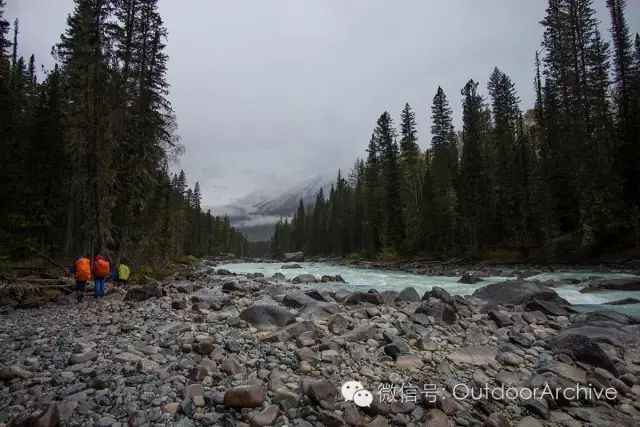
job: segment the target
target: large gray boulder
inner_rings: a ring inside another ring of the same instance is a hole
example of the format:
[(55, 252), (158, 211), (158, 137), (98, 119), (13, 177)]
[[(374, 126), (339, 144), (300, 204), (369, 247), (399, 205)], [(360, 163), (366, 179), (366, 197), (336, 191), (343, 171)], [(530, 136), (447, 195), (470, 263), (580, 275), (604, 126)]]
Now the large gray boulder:
[(569, 302), (562, 298), (552, 289), (535, 282), (515, 280), (491, 284), (476, 290), (472, 296), (494, 305), (524, 305), (535, 299), (542, 301), (550, 301), (562, 305), (570, 305)]
[(295, 322), (295, 316), (289, 312), (286, 308), (275, 303), (272, 303), (261, 301), (247, 308), (240, 313), (240, 318), (251, 324), (259, 330), (265, 331), (278, 329)]
[(357, 291), (351, 293), (344, 302), (344, 305), (356, 305), (364, 303), (367, 303), (376, 305), (380, 305), (384, 303), (383, 299), (381, 295), (377, 293), (361, 292)]
[(453, 324), (457, 320), (456, 307), (443, 301), (431, 298), (427, 301), (423, 301), (415, 310), (415, 314), (423, 314), (427, 316), (432, 316), (439, 323), (449, 325)]
[(317, 282), (317, 278), (313, 275), (309, 274), (303, 274), (296, 276), (292, 281), (292, 283), (298, 284), (305, 283), (313, 283)]
[(304, 253), (300, 251), (296, 252), (284, 253), (283, 257), (286, 262), (303, 262), (304, 260)]
[(124, 298), (124, 301), (143, 301), (152, 298), (163, 297), (162, 287), (158, 282), (154, 282), (145, 285), (133, 287), (134, 288), (129, 289), (127, 293)]

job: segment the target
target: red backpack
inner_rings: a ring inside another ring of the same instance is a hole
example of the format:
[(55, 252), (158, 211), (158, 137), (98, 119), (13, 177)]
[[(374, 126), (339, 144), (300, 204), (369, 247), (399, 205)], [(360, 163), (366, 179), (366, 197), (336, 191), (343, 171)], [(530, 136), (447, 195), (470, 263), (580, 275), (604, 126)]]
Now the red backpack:
[(109, 275), (110, 271), (110, 267), (109, 262), (103, 259), (102, 259), (95, 261), (94, 269), (94, 273), (95, 277), (101, 278), (105, 278)]

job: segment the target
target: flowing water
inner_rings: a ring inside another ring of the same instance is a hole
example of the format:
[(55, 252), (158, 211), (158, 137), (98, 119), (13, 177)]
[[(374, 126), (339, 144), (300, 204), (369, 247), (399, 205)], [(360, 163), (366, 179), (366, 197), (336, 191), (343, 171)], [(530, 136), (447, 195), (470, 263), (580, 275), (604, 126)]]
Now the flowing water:
[[(415, 275), (411, 273), (333, 265), (314, 262), (299, 263), (302, 268), (294, 269), (281, 269), (282, 263), (236, 263), (221, 265), (220, 267), (239, 274), (255, 273), (259, 272), (268, 277), (279, 271), (289, 280), (300, 274), (312, 274), (318, 277), (325, 275), (341, 275), (347, 283), (318, 283), (299, 285), (305, 288), (318, 288), (366, 291), (373, 288), (379, 291), (390, 290), (399, 291), (409, 286), (413, 287), (421, 294), (435, 286), (440, 286), (452, 294), (471, 295), (474, 290), (492, 283), (499, 282), (515, 278), (501, 276), (484, 278), (484, 280), (475, 284), (463, 284), (457, 282), (459, 277)], [(576, 305), (576, 309), (583, 311), (602, 310), (613, 310), (640, 316), (640, 304), (609, 306), (600, 304), (625, 298), (635, 298), (640, 300), (640, 291), (613, 291), (607, 290), (589, 293), (580, 293), (581, 288), (587, 287), (587, 283), (557, 285), (553, 289), (562, 297)], [(538, 280), (542, 282), (550, 280), (575, 279), (584, 281), (592, 277), (608, 279), (630, 278), (635, 276), (625, 273), (603, 273), (576, 269), (536, 275), (525, 280)]]

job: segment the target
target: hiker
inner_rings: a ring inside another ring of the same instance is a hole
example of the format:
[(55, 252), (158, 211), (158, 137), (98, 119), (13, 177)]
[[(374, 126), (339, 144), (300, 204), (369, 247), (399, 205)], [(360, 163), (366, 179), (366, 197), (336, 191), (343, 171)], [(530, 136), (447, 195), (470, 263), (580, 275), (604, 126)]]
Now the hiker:
[(94, 298), (104, 297), (105, 291), (105, 279), (109, 276), (110, 270), (110, 266), (109, 262), (100, 255), (96, 255), (93, 266), (94, 280)]
[(73, 275), (74, 273), (75, 281), (75, 285), (77, 301), (81, 302), (83, 299), (87, 281), (91, 279), (91, 263), (89, 259), (83, 256), (77, 256), (76, 260), (70, 270)]
[(122, 285), (126, 285), (128, 282), (130, 274), (130, 269), (126, 264), (122, 263), (120, 263), (117, 268), (118, 282)]

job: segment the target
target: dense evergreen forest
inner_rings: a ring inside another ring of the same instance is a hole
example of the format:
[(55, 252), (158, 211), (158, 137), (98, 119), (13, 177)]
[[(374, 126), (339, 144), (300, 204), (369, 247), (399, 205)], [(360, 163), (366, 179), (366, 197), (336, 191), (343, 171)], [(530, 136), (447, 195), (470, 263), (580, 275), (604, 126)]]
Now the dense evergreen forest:
[(57, 258), (105, 253), (117, 261), (123, 257), (144, 262), (162, 262), (188, 254), (197, 255), (228, 253), (245, 254), (248, 245), (244, 236), (234, 229), (227, 218), (215, 217), (201, 209), (199, 184), (189, 189), (184, 172), (172, 174), (169, 167), (183, 149), (175, 135), (175, 120), (168, 97), (168, 86), (165, 76), (168, 57), (165, 53), (167, 33), (157, 9), (158, 0), (76, 0), (64, 33), (52, 50), (57, 62), (54, 69), (46, 71), (43, 81), (38, 81), (37, 62), (33, 55), (27, 60), (18, 56), (20, 33), (18, 20), (12, 26), (3, 16), (4, 0), (0, 0), (0, 253), (4, 256), (24, 256), (34, 251)]
[(487, 99), (479, 94), (479, 82), (470, 80), (462, 86), (462, 129), (454, 130), (449, 97), (438, 87), (431, 108), (432, 125), (429, 149), (420, 151), (414, 111), (408, 104), (403, 108), (397, 129), (387, 111), (379, 117), (368, 146), (366, 159), (358, 160), (347, 178), (340, 173), (328, 196), (320, 192), (312, 209), (301, 204), (295, 216), (277, 224), (271, 247), (274, 254), (301, 249), (313, 255), (363, 256), (388, 258), (417, 255), (455, 255), (558, 258), (589, 257), (606, 252), (639, 251), (640, 205), (640, 36), (632, 36), (625, 19), (625, 0), (609, 0), (611, 44), (605, 40), (591, 0), (549, 0), (543, 24), (544, 35), (540, 51), (535, 56), (534, 78), (535, 106), (523, 113), (516, 89), (508, 76), (497, 67), (489, 74)]

